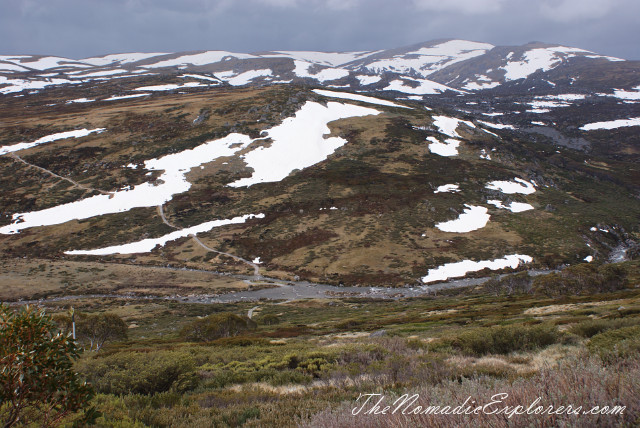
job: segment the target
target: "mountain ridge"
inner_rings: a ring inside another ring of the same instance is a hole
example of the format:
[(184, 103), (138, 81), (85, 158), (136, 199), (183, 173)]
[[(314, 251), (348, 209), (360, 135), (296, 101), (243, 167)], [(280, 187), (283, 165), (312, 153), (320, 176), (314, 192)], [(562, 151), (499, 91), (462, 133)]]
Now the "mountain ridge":
[[(267, 84), (280, 81), (314, 80), (319, 83), (332, 82), (342, 85), (347, 78), (355, 79), (358, 75), (379, 77), (389, 84), (380, 90), (397, 90), (414, 95), (431, 95), (453, 90), (479, 91), (495, 88), (509, 82), (525, 79), (537, 71), (550, 71), (574, 58), (582, 58), (590, 61), (627, 62), (618, 58), (603, 56), (586, 50), (536, 42), (520, 46), (495, 46), (491, 44), (454, 39), (438, 39), (431, 41), (386, 50), (351, 52), (280, 51), (265, 51), (253, 53), (202, 50), (171, 53), (136, 53), (110, 54), (77, 60), (48, 56), (0, 56), (0, 93), (12, 93), (59, 84), (75, 84), (112, 78), (131, 78), (141, 75), (189, 72), (226, 73), (221, 80), (227, 81), (246, 71), (263, 71), (263, 75), (241, 80), (242, 84)], [(368, 89), (369, 84), (356, 83), (348, 83), (355, 90)], [(418, 89), (411, 89), (410, 79), (418, 79)], [(616, 65), (609, 65), (608, 73), (615, 74)], [(465, 69), (463, 77), (455, 72)]]

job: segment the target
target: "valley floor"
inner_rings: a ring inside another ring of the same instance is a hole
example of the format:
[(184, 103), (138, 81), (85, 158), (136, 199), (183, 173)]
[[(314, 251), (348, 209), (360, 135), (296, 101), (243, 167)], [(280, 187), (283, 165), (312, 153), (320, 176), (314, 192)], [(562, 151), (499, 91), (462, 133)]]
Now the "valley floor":
[[(99, 392), (92, 402), (102, 414), (96, 426), (145, 427), (246, 427), (457, 426), (633, 426), (639, 421), (640, 365), (640, 263), (634, 261), (617, 265), (582, 265), (533, 279), (535, 287), (552, 283), (560, 287), (580, 272), (586, 288), (613, 266), (621, 282), (617, 289), (559, 294), (543, 287), (526, 291), (519, 285), (523, 274), (496, 277), (484, 284), (463, 289), (442, 290), (436, 295), (397, 299), (362, 298), (344, 295), (298, 300), (270, 300), (202, 303), (176, 298), (145, 298), (109, 296), (87, 296), (69, 300), (47, 300), (40, 302), (51, 315), (63, 315), (73, 306), (77, 313), (113, 313), (128, 324), (128, 340), (108, 343), (101, 351), (85, 351), (75, 367)], [(375, 403), (363, 404), (360, 394), (382, 394), (388, 406), (403, 394), (419, 394), (415, 406), (459, 406), (469, 397), (484, 406), (497, 393), (508, 393), (504, 406), (529, 405), (539, 397), (542, 406), (626, 406), (621, 414), (536, 416), (532, 415), (450, 415), (366, 414)], [(33, 292), (43, 292), (46, 274), (52, 279), (52, 290), (64, 276), (84, 281), (91, 275), (104, 284), (127, 265), (66, 264), (67, 274), (61, 273), (62, 265), (27, 260), (17, 267), (31, 273)], [(250, 317), (256, 326), (233, 337), (224, 337), (205, 342), (188, 340), (184, 329), (200, 318), (227, 313)], [(172, 283), (170, 274), (160, 290), (168, 295), (186, 294), (186, 289), (178, 292), (177, 279), (193, 278), (191, 293), (198, 295), (207, 286), (211, 273), (177, 271)], [(155, 268), (144, 268), (147, 279), (159, 274)], [(224, 286), (231, 289), (240, 282), (230, 276)], [(364, 408), (356, 416), (352, 414), (360, 405)], [(30, 297), (25, 286), (22, 297)]]

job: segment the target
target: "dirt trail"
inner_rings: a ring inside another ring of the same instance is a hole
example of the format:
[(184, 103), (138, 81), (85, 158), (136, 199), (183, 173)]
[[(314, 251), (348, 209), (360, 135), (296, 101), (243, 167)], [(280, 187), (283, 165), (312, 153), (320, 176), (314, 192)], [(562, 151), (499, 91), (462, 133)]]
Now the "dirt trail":
[[(193, 234), (189, 236), (200, 246), (208, 251), (227, 256), (244, 263), (250, 266), (253, 270), (255, 279), (258, 279), (260, 276), (259, 270), (259, 266), (251, 261), (247, 260), (235, 255), (217, 250), (209, 247), (202, 242), (196, 235)], [(164, 214), (163, 205), (158, 205), (157, 210), (163, 222), (167, 225), (175, 229), (180, 229), (169, 222)]]
[(88, 191), (96, 191), (106, 195), (113, 196), (113, 192), (109, 192), (98, 189), (92, 188), (79, 183), (72, 179), (67, 177), (61, 176), (49, 170), (36, 165), (30, 163), (21, 158), (20, 156), (14, 153), (8, 153), (7, 156), (32, 168), (37, 169), (55, 178), (61, 179), (66, 181), (70, 183), (74, 186)]
[(198, 237), (194, 235), (190, 235), (193, 240), (199, 245), (206, 250), (230, 257), (236, 260), (244, 263), (248, 265), (253, 268), (254, 272), (254, 276), (256, 279), (260, 277), (259, 269), (258, 265), (250, 261), (229, 253), (224, 252), (213, 249), (204, 244)]
[(179, 228), (169, 222), (168, 221), (165, 216), (163, 209), (163, 205), (158, 205), (157, 210), (164, 224), (165, 224), (174, 229), (178, 229)]
[(247, 315), (249, 319), (252, 319), (253, 315), (255, 310), (259, 308), (259, 306), (255, 306), (250, 309), (249, 310)]

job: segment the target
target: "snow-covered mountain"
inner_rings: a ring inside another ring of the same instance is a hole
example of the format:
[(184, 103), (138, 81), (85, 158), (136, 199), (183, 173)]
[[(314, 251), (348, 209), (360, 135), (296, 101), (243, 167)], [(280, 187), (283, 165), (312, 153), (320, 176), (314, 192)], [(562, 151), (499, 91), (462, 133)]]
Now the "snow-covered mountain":
[[(7, 94), (39, 89), (54, 85), (74, 84), (150, 76), (177, 75), (201, 84), (192, 87), (225, 84), (235, 86), (309, 82), (317, 85), (347, 87), (356, 90), (379, 91), (394, 91), (414, 96), (481, 91), (524, 82), (537, 78), (546, 81), (549, 88), (558, 84), (549, 78), (554, 70), (563, 70), (563, 74), (572, 74), (571, 84), (579, 88), (581, 75), (567, 72), (567, 68), (589, 68), (614, 75), (621, 65), (630, 63), (622, 59), (604, 56), (583, 49), (539, 43), (510, 47), (497, 47), (490, 44), (459, 40), (437, 40), (401, 48), (362, 52), (275, 51), (248, 54), (223, 51), (202, 51), (171, 53), (134, 53), (114, 54), (77, 60), (59, 57), (26, 55), (0, 56), (0, 93)], [(618, 86), (602, 89), (632, 89), (635, 81), (613, 81)]]
[[(560, 264), (622, 260), (638, 253), (640, 122), (640, 64), (569, 47), (539, 43), (508, 47), (458, 40), (439, 40), (396, 49), (362, 52), (277, 51), (246, 53), (219, 51), (114, 54), (77, 60), (43, 56), (1, 56), (0, 70), (0, 257), (83, 258), (104, 257), (111, 261), (241, 272), (249, 266), (275, 274), (334, 284), (369, 285), (427, 284), (478, 272), (522, 266), (553, 268)], [(206, 237), (206, 244), (193, 238), (196, 234)]]

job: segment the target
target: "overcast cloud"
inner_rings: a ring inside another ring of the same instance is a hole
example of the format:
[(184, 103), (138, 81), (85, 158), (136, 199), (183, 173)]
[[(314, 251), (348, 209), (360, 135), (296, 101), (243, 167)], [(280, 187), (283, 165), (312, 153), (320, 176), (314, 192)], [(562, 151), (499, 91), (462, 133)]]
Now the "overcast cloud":
[(102, 54), (137, 51), (148, 52), (169, 52), (206, 49), (251, 52), (270, 50), (316, 50), (331, 51), (387, 49), (443, 38), (456, 38), (486, 42), (498, 45), (518, 45), (533, 41), (563, 44), (629, 59), (640, 60), (640, 25), (636, 22), (640, 14), (640, 1), (636, 0), (0, 0), (0, 54), (48, 54), (79, 58)]

